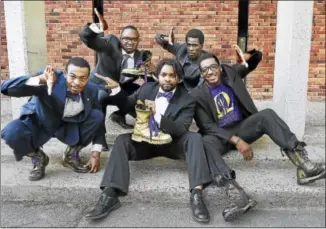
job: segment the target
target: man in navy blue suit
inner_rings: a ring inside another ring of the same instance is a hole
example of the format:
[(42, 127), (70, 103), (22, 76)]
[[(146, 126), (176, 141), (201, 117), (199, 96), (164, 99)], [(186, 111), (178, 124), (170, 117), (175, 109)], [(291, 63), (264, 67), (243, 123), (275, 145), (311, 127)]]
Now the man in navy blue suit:
[(8, 96), (17, 97), (31, 96), (28, 102), (22, 107), (22, 111), (20, 117), (10, 122), (1, 132), (1, 136), (13, 151), (17, 161), (21, 161), (24, 156), (32, 157), (33, 169), (30, 173), (29, 179), (33, 181), (42, 179), (45, 174), (45, 168), (49, 162), (49, 157), (45, 154), (41, 148), (50, 138), (55, 137), (68, 146), (63, 155), (62, 163), (76, 172), (84, 173), (87, 172), (97, 172), (99, 168), (99, 153), (95, 149), (87, 165), (82, 164), (79, 157), (79, 151), (93, 141), (93, 146), (97, 144), (99, 140), (95, 137), (100, 126), (103, 122), (103, 115), (97, 99), (98, 91), (97, 87), (88, 81), (89, 77), (90, 69), (89, 63), (84, 59), (79, 57), (74, 57), (69, 60), (66, 65), (65, 71), (55, 71), (51, 66), (47, 66), (44, 71), (42, 71), (33, 76), (22, 76), (10, 79), (1, 84), (1, 93)]

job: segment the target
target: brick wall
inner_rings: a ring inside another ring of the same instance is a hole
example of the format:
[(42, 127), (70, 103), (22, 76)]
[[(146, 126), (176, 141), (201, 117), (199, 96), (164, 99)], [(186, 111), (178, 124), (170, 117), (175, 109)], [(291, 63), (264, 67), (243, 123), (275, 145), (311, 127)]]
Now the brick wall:
[(6, 33), (5, 19), (4, 10), (4, 3), (2, 0), (0, 3), (1, 21), (1, 25), (0, 23), (1, 29), (1, 79), (6, 79), (10, 76), (9, 75), (8, 59), (7, 52)]
[(325, 101), (325, 57), (325, 8), (326, 6), (325, 1), (319, 0), (314, 2), (314, 7), (313, 26), (310, 57), (309, 79), (308, 84), (308, 95), (310, 100), (315, 101)]
[[(117, 35), (123, 26), (132, 24), (139, 29), (141, 36), (139, 48), (151, 49), (155, 63), (159, 58), (171, 56), (156, 45), (153, 39), (156, 33), (168, 33), (173, 24), (177, 41), (183, 42), (185, 34), (190, 28), (200, 28), (205, 34), (205, 49), (216, 53), (224, 63), (234, 63), (235, 54), (231, 46), (237, 42), (238, 2), (233, 1), (113, 1), (104, 1), (104, 14), (110, 26), (109, 31)], [(83, 25), (91, 21), (92, 1), (45, 1), (48, 47), (48, 61), (58, 68), (62, 68), (67, 59), (73, 56), (84, 56), (93, 66), (94, 62), (94, 53), (80, 42), (78, 33)], [(273, 94), (274, 55), (275, 50), (277, 1), (267, 1), (250, 1), (249, 16), (249, 26), (248, 49), (257, 48), (262, 49), (264, 57), (258, 68), (248, 77), (247, 84), (251, 95), (256, 99), (271, 99)], [(314, 101), (325, 101), (325, 1), (315, 1), (314, 8), (314, 21), (312, 42), (308, 97)], [(7, 69), (7, 62), (2, 57), (7, 53), (3, 53), (1, 60), (2, 71)], [(2, 50), (5, 45), (5, 36), (2, 40)], [(1, 11), (1, 18), (3, 21), (3, 11)], [(2, 78), (8, 77), (2, 74)]]

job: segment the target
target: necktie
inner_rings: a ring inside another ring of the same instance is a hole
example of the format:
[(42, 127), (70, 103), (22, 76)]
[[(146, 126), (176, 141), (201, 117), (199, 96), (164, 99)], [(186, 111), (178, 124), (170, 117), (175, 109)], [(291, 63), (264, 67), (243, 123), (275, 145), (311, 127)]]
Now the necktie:
[(78, 94), (74, 94), (69, 91), (67, 93), (67, 98), (71, 99), (72, 101), (79, 102), (81, 98), (82, 97)]
[[(124, 53), (123, 58), (121, 65), (121, 71), (127, 68), (128, 68), (128, 60), (131, 56), (127, 54), (125, 54)], [(123, 83), (125, 79), (125, 77), (122, 73), (120, 76), (120, 83)]]
[(122, 62), (121, 66), (121, 70), (128, 68), (128, 60), (131, 56), (129, 54), (125, 54), (124, 53)]
[(161, 93), (163, 92), (158, 92), (157, 97), (157, 98), (164, 97), (169, 101), (172, 99), (173, 95), (173, 93), (171, 92), (165, 92)]

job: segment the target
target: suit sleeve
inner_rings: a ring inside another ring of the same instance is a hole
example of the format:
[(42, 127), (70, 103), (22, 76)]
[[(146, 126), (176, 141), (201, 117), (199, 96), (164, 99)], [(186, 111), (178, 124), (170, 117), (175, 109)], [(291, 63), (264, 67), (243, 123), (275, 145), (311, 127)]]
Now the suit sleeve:
[(247, 61), (248, 67), (245, 66), (241, 64), (237, 64), (233, 65), (236, 71), (241, 77), (242, 78), (246, 77), (251, 71), (255, 70), (258, 65), (262, 59), (262, 53), (259, 51), (255, 49), (246, 52), (252, 55), (250, 59)]
[(47, 95), (47, 88), (46, 84), (37, 86), (26, 85), (27, 80), (31, 77), (29, 76), (21, 76), (19, 77), (13, 78), (8, 80), (1, 83), (1, 93), (8, 96), (13, 97), (21, 97), (34, 96), (34, 95), (38, 96)]
[(157, 34), (155, 37), (155, 39), (156, 43), (162, 47), (164, 49), (171, 53), (172, 53), (175, 57), (182, 46), (183, 45), (176, 42), (175, 41), (173, 45), (172, 45), (164, 41), (164, 39), (163, 39), (165, 35), (161, 34)]
[(179, 111), (179, 114), (175, 120), (172, 120), (163, 115), (162, 116), (160, 125), (160, 129), (166, 133), (170, 134), (171, 136), (178, 137), (182, 136), (182, 135), (188, 131), (192, 123), (193, 117), (194, 117), (195, 105), (195, 101), (191, 99), (189, 99), (187, 104), (186, 102), (185, 106)]
[(195, 113), (194, 119), (199, 129), (199, 132), (204, 135), (211, 135), (216, 136), (221, 139), (224, 143), (227, 143), (228, 141), (233, 135), (232, 133), (227, 131), (224, 129), (219, 127), (215, 122), (199, 104), (196, 104)]
[(110, 38), (106, 38), (102, 37), (105, 35), (101, 32), (95, 32), (91, 26), (95, 24), (93, 24), (87, 23), (89, 24), (85, 25), (79, 35), (81, 40), (86, 46), (95, 51), (100, 52), (106, 51), (110, 52), (112, 50), (112, 46), (110, 43)]

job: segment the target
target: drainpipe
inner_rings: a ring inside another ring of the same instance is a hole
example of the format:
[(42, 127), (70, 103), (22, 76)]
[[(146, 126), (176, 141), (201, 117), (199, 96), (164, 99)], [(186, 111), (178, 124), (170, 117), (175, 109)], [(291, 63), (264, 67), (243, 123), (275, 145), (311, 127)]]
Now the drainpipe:
[[(240, 48), (245, 52), (247, 51), (248, 30), (248, 26), (249, 8), (249, 0), (239, 0), (238, 9), (238, 32), (237, 43)], [(246, 83), (246, 76), (244, 79), (245, 85)]]
[[(99, 20), (96, 15), (94, 11), (94, 7), (95, 8), (97, 9), (99, 13), (103, 15), (104, 11), (103, 0), (93, 0), (92, 3), (92, 13), (93, 23), (99, 23)], [(98, 59), (96, 52), (94, 53), (95, 61), (95, 66), (96, 66)]]

